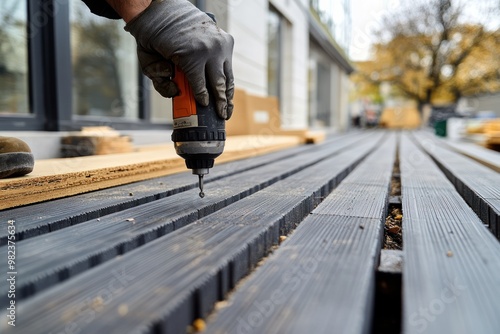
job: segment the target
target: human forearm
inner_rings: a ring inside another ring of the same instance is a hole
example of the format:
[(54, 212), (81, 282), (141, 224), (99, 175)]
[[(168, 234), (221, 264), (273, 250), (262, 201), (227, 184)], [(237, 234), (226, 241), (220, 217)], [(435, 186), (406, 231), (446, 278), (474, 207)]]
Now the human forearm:
[(105, 0), (123, 19), (127, 23), (138, 15), (143, 11), (151, 4), (152, 0)]

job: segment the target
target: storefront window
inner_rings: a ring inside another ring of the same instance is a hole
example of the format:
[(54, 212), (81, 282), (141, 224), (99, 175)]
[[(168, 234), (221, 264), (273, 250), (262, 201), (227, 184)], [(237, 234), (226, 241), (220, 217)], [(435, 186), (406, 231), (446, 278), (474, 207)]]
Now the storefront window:
[(73, 114), (81, 116), (114, 117), (129, 119), (137, 119), (139, 115), (139, 105), (138, 68), (136, 52), (136, 44), (134, 38), (123, 29), (125, 23), (121, 20), (113, 20), (100, 17), (92, 14), (82, 1), (78, 0), (70, 1), (71, 50), (73, 77)]
[(13, 0), (2, 0), (0, 3), (0, 115), (14, 114), (17, 115), (26, 115), (30, 113), (29, 103), (28, 64), (27, 12), (27, 1)]

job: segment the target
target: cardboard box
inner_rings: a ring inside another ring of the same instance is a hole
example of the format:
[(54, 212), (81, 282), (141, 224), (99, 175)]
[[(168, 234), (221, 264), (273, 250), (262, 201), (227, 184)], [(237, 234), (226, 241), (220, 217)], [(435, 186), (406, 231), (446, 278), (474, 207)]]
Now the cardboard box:
[(233, 117), (226, 123), (226, 129), (227, 135), (278, 135), (281, 130), (281, 123), (280, 119), (278, 101), (276, 97), (265, 97), (249, 94), (240, 88), (235, 90)]
[(308, 129), (298, 129), (288, 130), (282, 129), (278, 99), (273, 96), (261, 96), (250, 94), (240, 88), (235, 90), (233, 117), (226, 123), (226, 131), (228, 136), (241, 135), (265, 135), (296, 136), (300, 137), (303, 143), (317, 143), (325, 140), (325, 133), (321, 131), (310, 132)]

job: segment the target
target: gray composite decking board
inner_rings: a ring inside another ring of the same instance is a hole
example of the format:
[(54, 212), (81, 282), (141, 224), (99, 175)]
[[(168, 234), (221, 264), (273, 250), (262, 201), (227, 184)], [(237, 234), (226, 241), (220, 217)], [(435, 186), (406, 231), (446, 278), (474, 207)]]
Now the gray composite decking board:
[[(44, 235), (17, 242), (18, 255), (16, 259), (17, 265), (23, 267), (23, 275), (19, 276), (17, 281), (18, 299), (25, 298), (102, 263), (193, 222), (198, 219), (268, 186), (282, 179), (300, 171), (353, 145), (352, 139), (342, 143), (324, 145), (319, 149), (290, 157), (212, 182), (206, 193), (206, 197), (202, 199), (190, 192), (183, 192), (100, 218), (92, 220)], [(0, 301), (6, 300), (6, 286), (0, 289)], [(367, 138), (375, 142), (381, 138), (381, 134), (374, 134)], [(6, 246), (0, 248), (0, 258), (6, 254)]]
[[(16, 225), (16, 240), (21, 240), (43, 234), (133, 207), (165, 197), (181, 192), (197, 188), (198, 182), (191, 173), (186, 173), (168, 176), (74, 196), (12, 209), (0, 211), (0, 221), (14, 220)], [(224, 164), (216, 164), (205, 181), (208, 187), (210, 182), (248, 170), (272, 163), (284, 158), (319, 149), (322, 145), (306, 146), (302, 146), (272, 153), (266, 155)], [(329, 137), (323, 145), (343, 145), (360, 140), (370, 134), (354, 133), (346, 135), (338, 135)], [(7, 238), (7, 231), (6, 224), (0, 224), (0, 246), (5, 245)], [(85, 206), (75, 206), (75, 203), (85, 203)]]
[[(80, 333), (179, 333), (198, 316), (206, 316), (215, 302), (227, 293), (278, 241), (281, 227), (283, 232), (294, 227), (312, 210), (317, 196), (331, 191), (339, 180), (338, 175), (344, 174), (371, 152), (378, 142), (371, 140), (357, 145), (355, 150), (346, 150), (337, 155), (321, 161), (299, 172), (191, 224), (94, 268), (24, 301), (19, 302), (18, 313), (28, 320), (19, 319), (15, 329), (24, 333), (39, 332), (59, 332), (70, 326), (76, 326)], [(303, 189), (307, 192), (298, 191), (289, 195), (281, 191), (284, 189)], [(117, 321), (117, 311), (126, 309), (128, 314)], [(86, 321), (94, 308), (100, 309), (93, 313), (92, 321)], [(0, 328), (7, 333), (12, 332), (12, 328)], [(311, 177), (321, 173), (323, 178)], [(120, 281), (116, 273), (122, 273)]]
[(500, 174), (477, 162), (452, 150), (443, 147), (432, 137), (416, 132), (415, 137), (424, 149), (435, 161), (465, 200), (482, 220), (486, 224), (488, 224), (493, 234), (500, 239), (500, 227), (497, 223), (500, 215), (500, 204), (495, 200), (500, 199)]
[(443, 139), (439, 141), (446, 144), (449, 147), (458, 152), (473, 159), (482, 164), (498, 172), (500, 171), (500, 154), (492, 150), (482, 147), (477, 144), (473, 143), (462, 142), (458, 142), (451, 140), (445, 140)]
[[(396, 149), (395, 135), (387, 141), (360, 164), (298, 227), (290, 236), (231, 296), (228, 302), (229, 306), (215, 313), (214, 318), (208, 324), (207, 333), (370, 333), (374, 293), (375, 272), (378, 263), (391, 178)], [(367, 197), (358, 195), (374, 187), (378, 183), (378, 191), (382, 196), (371, 195)], [(367, 215), (367, 206), (372, 208)]]
[(427, 153), (446, 170), (443, 172), (449, 171), (451, 176), (455, 178), (461, 178), (463, 183), (472, 186), (478, 186), (477, 190), (483, 198), (490, 198), (492, 199), (500, 197), (500, 190), (498, 186), (500, 183), (500, 174), (477, 162), (439, 144), (441, 142), (430, 136), (422, 132), (416, 132), (414, 136)]
[(403, 333), (497, 333), (500, 326), (500, 318), (497, 313), (500, 308), (500, 244), (484, 225), (479, 218), (456, 191), (454, 187), (437, 166), (406, 134), (401, 141), (400, 160), (402, 188), (403, 228), (404, 255), (403, 276)]

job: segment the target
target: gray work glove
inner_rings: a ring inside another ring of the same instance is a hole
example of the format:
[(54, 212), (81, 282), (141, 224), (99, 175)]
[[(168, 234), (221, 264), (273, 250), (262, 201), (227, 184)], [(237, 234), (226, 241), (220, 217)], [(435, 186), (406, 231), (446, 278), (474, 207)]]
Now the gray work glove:
[[(151, 79), (156, 90), (164, 97), (172, 97), (178, 94), (177, 86), (169, 79), (173, 74), (173, 69), (169, 59), (184, 72), (198, 102), (203, 106), (207, 106), (209, 102), (209, 94), (214, 94), (217, 112), (222, 119), (230, 119), (233, 110), (234, 80), (232, 69), (232, 56), (234, 41), (232, 36), (221, 30), (209, 16), (198, 9), (186, 0), (153, 0), (150, 6), (126, 25), (125, 30), (129, 31), (136, 39), (138, 56), (143, 73)], [(212, 88), (211, 92), (207, 92), (207, 82)]]

